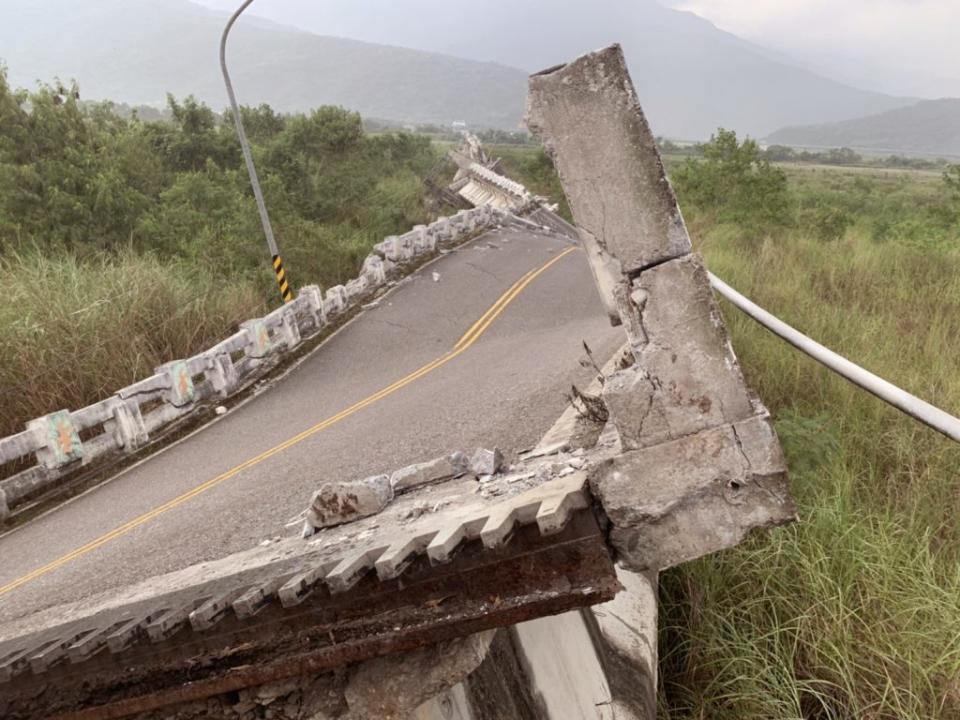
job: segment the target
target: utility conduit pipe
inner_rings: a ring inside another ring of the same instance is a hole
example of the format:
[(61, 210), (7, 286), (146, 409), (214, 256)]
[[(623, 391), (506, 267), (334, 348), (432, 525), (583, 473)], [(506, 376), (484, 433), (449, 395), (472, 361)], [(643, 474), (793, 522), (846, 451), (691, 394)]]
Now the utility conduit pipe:
[(708, 273), (711, 285), (718, 293), (747, 315), (769, 330), (828, 368), (889, 404), (955, 441), (960, 443), (960, 419), (922, 400), (859, 366), (806, 336), (757, 305), (712, 274)]

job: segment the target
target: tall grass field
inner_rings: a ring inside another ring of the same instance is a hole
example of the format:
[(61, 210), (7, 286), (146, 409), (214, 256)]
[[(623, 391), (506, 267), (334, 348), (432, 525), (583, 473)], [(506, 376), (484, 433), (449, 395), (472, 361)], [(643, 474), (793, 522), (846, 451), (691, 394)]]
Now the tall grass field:
[[(960, 719), (960, 447), (843, 380), (724, 303), (723, 312), (747, 378), (771, 410), (786, 453), (800, 520), (795, 525), (757, 534), (738, 547), (665, 572), (661, 577), (660, 640), (660, 717), (669, 720), (875, 720)], [(692, 235), (709, 268), (748, 297), (808, 335), (894, 383), (952, 413), (960, 415), (960, 192), (941, 172), (768, 164), (752, 146), (721, 132), (701, 159), (665, 157)], [(556, 177), (545, 171), (540, 150), (503, 148), (508, 168), (554, 198), (560, 190)]]
[[(192, 355), (228, 336), (242, 320), (258, 316), (280, 303), (275, 279), (231, 119), (193, 100), (169, 98), (164, 119), (144, 121), (135, 114), (120, 114), (110, 103), (80, 104), (76, 86), (44, 85), (31, 92), (10, 88), (0, 70), (0, 436), (21, 431), (28, 420), (56, 410), (80, 408), (150, 374), (161, 363)], [(285, 266), (295, 288), (314, 283), (327, 287), (352, 279), (374, 243), (429, 219), (432, 211), (423, 181), (443, 157), (427, 138), (404, 133), (364, 134), (359, 114), (327, 106), (303, 115), (280, 115), (266, 105), (242, 109)]]
[[(796, 524), (752, 537), (739, 547), (672, 570), (661, 575), (660, 716), (667, 720), (841, 720), (960, 719), (960, 447), (823, 369), (725, 304), (723, 310), (747, 378), (770, 408), (786, 452), (800, 518)], [(117, 116), (108, 105), (80, 106), (75, 88), (43, 87), (33, 93), (12, 90), (0, 74), (0, 436), (19, 431), (30, 417), (90, 403), (149, 373), (161, 362), (194, 354), (278, 301), (233, 131), (227, 120), (193, 101), (170, 101), (170, 119), (151, 122)], [(772, 164), (754, 144), (721, 131), (697, 158), (665, 157), (694, 241), (712, 271), (765, 308), (832, 349), (953, 414), (960, 414), (960, 167), (944, 172)], [(244, 111), (271, 211), (294, 283), (331, 285), (352, 276), (372, 243), (428, 218), (432, 211), (421, 180), (435, 172), (442, 153), (425, 138), (406, 134), (364, 135), (358, 116), (333, 107), (285, 118), (264, 106)], [(569, 212), (550, 159), (532, 146), (491, 147), (511, 175)]]

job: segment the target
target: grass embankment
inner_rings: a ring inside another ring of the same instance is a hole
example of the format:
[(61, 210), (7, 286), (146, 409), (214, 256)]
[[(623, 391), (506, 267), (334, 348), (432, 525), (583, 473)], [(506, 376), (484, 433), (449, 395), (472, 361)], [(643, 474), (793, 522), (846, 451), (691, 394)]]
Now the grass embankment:
[[(723, 309), (747, 377), (773, 412), (787, 455), (801, 522), (754, 538), (738, 548), (665, 573), (662, 578), (662, 716), (670, 718), (957, 718), (960, 708), (960, 448), (819, 366), (726, 305)], [(922, 174), (797, 167), (787, 170), (789, 213), (782, 226), (757, 230), (748, 222), (717, 222), (717, 213), (692, 207), (688, 213), (695, 242), (711, 269), (749, 297), (814, 338), (895, 383), (956, 414), (960, 409), (960, 216), (957, 201), (941, 178)]]
[[(58, 409), (83, 407), (152, 372), (157, 364), (196, 353), (228, 335), (239, 321), (260, 314), (280, 301), (232, 122), (190, 99), (170, 102), (170, 119), (151, 122), (117, 115), (108, 104), (81, 106), (75, 87), (42, 87), (31, 93), (10, 90), (0, 71), (0, 436), (20, 431), (27, 420)], [(430, 219), (423, 181), (440, 157), (428, 139), (405, 134), (365, 135), (358, 115), (338, 108), (322, 108), (306, 115), (280, 116), (266, 106), (243, 110), (276, 234), (293, 287), (314, 283), (327, 287), (353, 277), (374, 242)]]
[(266, 304), (256, 285), (246, 282), (227, 284), (187, 262), (163, 262), (151, 257), (128, 253), (115, 256), (103, 255), (81, 261), (67, 254), (53, 259), (39, 254), (6, 257), (0, 260), (0, 285), (4, 290), (0, 311), (0, 436), (22, 431), (24, 421), (45, 412), (82, 407), (150, 374), (160, 363), (194, 354), (224, 338), (240, 321), (263, 314)]
[[(960, 719), (960, 447), (844, 381), (724, 304), (724, 315), (748, 380), (771, 410), (786, 453), (801, 520), (796, 525), (758, 534), (739, 547), (663, 573), (661, 580), (661, 718), (677, 719)], [(789, 166), (782, 177), (729, 146), (705, 165), (686, 171), (683, 158), (667, 158), (696, 245), (710, 269), (746, 295), (807, 334), (893, 382), (955, 414), (960, 413), (960, 200), (938, 174)]]
[[(960, 710), (960, 448), (841, 379), (777, 339), (728, 305), (723, 311), (748, 380), (772, 410), (787, 456), (801, 522), (751, 539), (740, 547), (665, 573), (662, 579), (663, 716), (671, 718), (959, 718)], [(738, 241), (729, 228), (702, 229), (697, 233), (709, 267), (749, 297), (816, 339), (897, 384), (953, 412), (960, 410), (960, 255), (871, 242), (863, 229), (853, 228), (841, 240), (826, 244), (799, 231), (757, 245)]]

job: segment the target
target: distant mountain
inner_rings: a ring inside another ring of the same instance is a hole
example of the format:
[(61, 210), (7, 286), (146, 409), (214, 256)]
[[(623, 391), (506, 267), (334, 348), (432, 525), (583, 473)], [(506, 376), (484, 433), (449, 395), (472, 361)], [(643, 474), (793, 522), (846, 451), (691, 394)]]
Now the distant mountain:
[[(230, 39), (230, 63), (242, 103), (267, 102), (282, 110), (300, 110), (326, 103), (340, 104), (372, 117), (402, 121), (446, 123), (461, 119), (474, 126), (515, 129), (522, 115), (527, 74), (615, 41), (622, 42), (643, 104), (656, 133), (682, 139), (703, 139), (721, 125), (759, 138), (783, 126), (849, 119), (907, 105), (912, 101), (847, 87), (790, 64), (787, 59), (720, 30), (696, 15), (667, 9), (652, 0), (488, 0), (478, 5), (455, 0), (351, 0), (345, 3), (308, 0), (269, 0), (254, 4), (248, 12), (269, 12), (284, 22), (326, 33), (321, 35), (244, 14)], [(27, 85), (56, 76), (79, 79), (83, 98), (106, 98), (133, 104), (162, 102), (167, 90), (179, 96), (192, 93), (219, 109), (226, 105), (217, 59), (219, 37), (228, 14), (240, 0), (202, 0), (223, 9), (205, 7), (179, 0), (0, 0), (0, 59), (6, 61), (13, 84)]]
[[(303, 110), (323, 104), (339, 104), (359, 111), (366, 116), (412, 122), (445, 123), (461, 119), (473, 125), (515, 129), (521, 120), (527, 73), (515, 68), (432, 53), (323, 36), (245, 16), (231, 34), (227, 53), (240, 101), (247, 104), (266, 102), (284, 111)], [(78, 79), (83, 99), (107, 99), (134, 104), (162, 104), (168, 91), (178, 96), (193, 94), (220, 110), (228, 104), (219, 69), (219, 39), (228, 15), (180, 0), (0, 0), (0, 62), (6, 63), (11, 84), (30, 88), (38, 81)]]
[(860, 118), (840, 122), (784, 128), (773, 133), (766, 139), (771, 143), (803, 147), (847, 147), (867, 151), (941, 155), (960, 157), (960, 99), (940, 99), (920, 102), (910, 106)]
[[(841, 84), (802, 68), (788, 57), (728, 34), (695, 14), (667, 9), (654, 0), (490, 0), (472, 4), (459, 0), (351, 0), (345, 3), (310, 0), (259, 0), (246, 11), (327, 34), (453, 54), (479, 60), (493, 60), (534, 72), (614, 42), (622, 43), (640, 99), (656, 133), (684, 139), (704, 139), (720, 125), (759, 137), (785, 126), (851, 119), (911, 104), (915, 99), (897, 98)], [(197, 0), (234, 10), (238, 0)]]

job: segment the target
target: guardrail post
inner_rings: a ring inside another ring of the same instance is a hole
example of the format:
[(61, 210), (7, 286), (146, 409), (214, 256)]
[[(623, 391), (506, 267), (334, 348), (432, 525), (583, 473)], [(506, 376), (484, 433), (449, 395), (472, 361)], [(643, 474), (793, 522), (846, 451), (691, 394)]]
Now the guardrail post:
[(113, 427), (114, 439), (119, 448), (129, 451), (135, 450), (148, 442), (148, 435), (139, 406), (135, 401), (127, 401), (115, 396), (109, 404), (113, 417)]
[(346, 291), (343, 285), (338, 285), (327, 289), (325, 296), (325, 311), (328, 315), (331, 313), (338, 313), (343, 311), (347, 305), (347, 299)]
[(413, 229), (415, 236), (415, 245), (418, 250), (429, 252), (433, 252), (436, 248), (436, 238), (428, 232), (426, 225), (416, 225)]
[(388, 236), (382, 243), (385, 258), (396, 263), (402, 261), (401, 250), (398, 236)]
[(46, 468), (52, 470), (59, 469), (83, 459), (83, 448), (79, 433), (69, 410), (62, 410), (27, 422), (27, 429), (34, 433), (37, 438), (39, 448), (36, 452), (37, 461)]
[(301, 340), (301, 335), (294, 312), (283, 312), (282, 317), (281, 331), (286, 348), (286, 350), (292, 350), (300, 344)]
[(401, 260), (408, 260), (413, 258), (416, 254), (415, 240), (413, 235), (409, 233), (396, 238), (395, 243), (397, 244), (399, 256)]
[(169, 383), (166, 393), (166, 401), (175, 408), (182, 408), (192, 404), (196, 395), (194, 384), (189, 370), (185, 361), (179, 360), (164, 364), (156, 369), (156, 373), (166, 375)]
[[(308, 303), (309, 309), (314, 325), (314, 329), (318, 331), (326, 324), (326, 318), (324, 310), (322, 293), (318, 285), (308, 285), (300, 289), (300, 295), (306, 297)], [(370, 257), (376, 257), (379, 261), (379, 256), (374, 255)]]
[(221, 397), (225, 398), (236, 388), (238, 381), (237, 373), (230, 355), (226, 353), (221, 353), (214, 355), (206, 356), (205, 375), (210, 381), (214, 391)]
[(255, 360), (260, 360), (269, 354), (272, 348), (272, 345), (268, 329), (263, 321), (259, 319), (242, 322), (240, 327), (246, 331), (248, 336), (248, 343), (245, 349), (245, 353), (247, 357)]
[(386, 280), (387, 269), (384, 262), (379, 255), (371, 254), (365, 259), (362, 270), (363, 275), (367, 278), (368, 285), (374, 287), (384, 284)]

